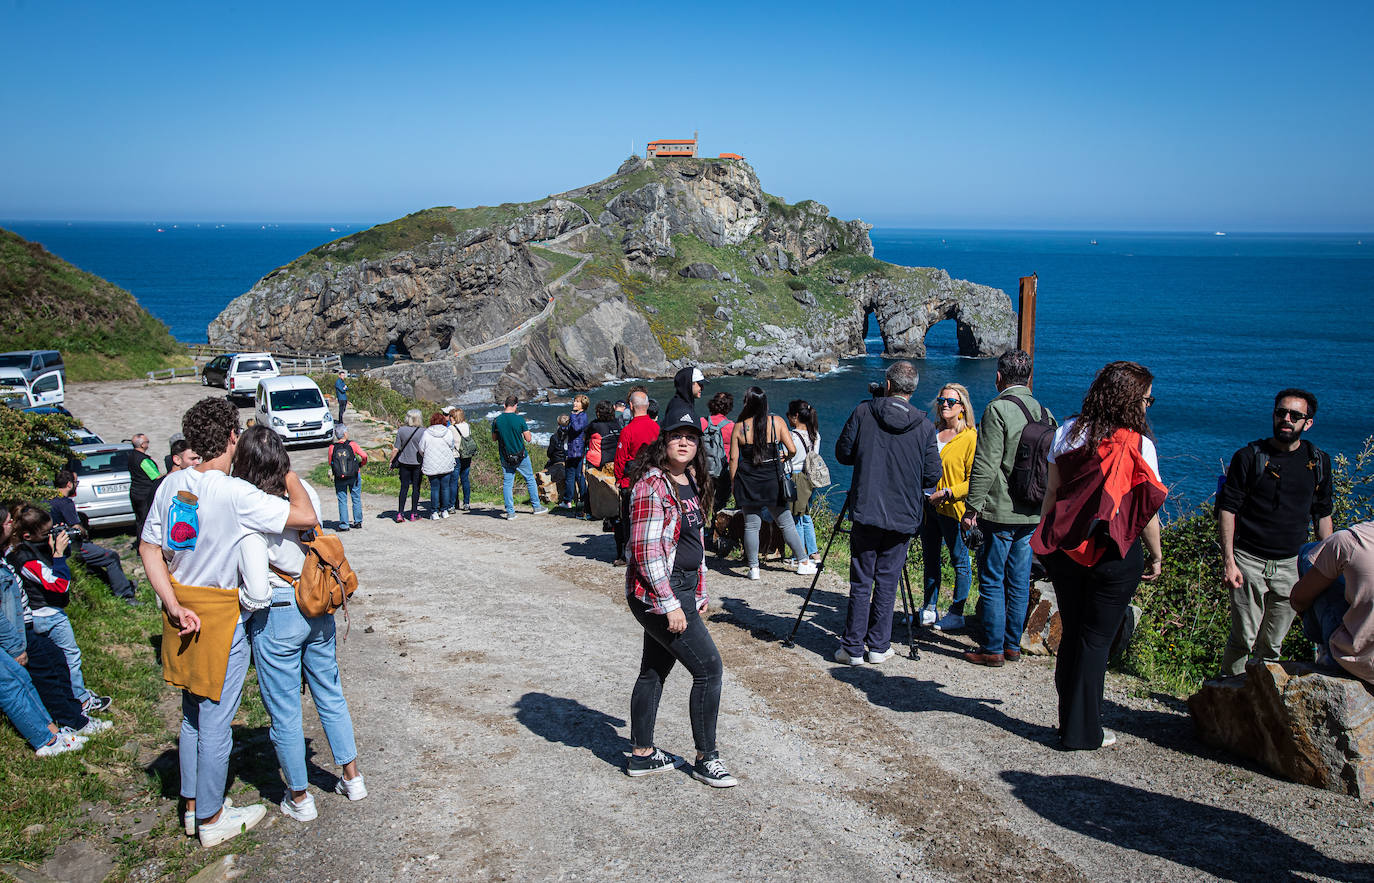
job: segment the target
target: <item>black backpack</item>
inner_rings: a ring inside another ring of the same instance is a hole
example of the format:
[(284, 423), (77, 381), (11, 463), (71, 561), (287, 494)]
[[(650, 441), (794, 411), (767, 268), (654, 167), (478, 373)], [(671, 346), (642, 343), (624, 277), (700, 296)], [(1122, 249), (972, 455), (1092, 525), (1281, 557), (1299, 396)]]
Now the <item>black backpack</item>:
[(1047, 409), (1041, 406), (1042, 417), (1035, 421), (1023, 400), (1015, 396), (1007, 396), (1008, 400), (1014, 402), (1022, 411), (1027, 421), (1018, 441), (1012, 469), (1008, 479), (1009, 494), (1014, 502), (1028, 505), (1039, 506), (1043, 503), (1048, 483), (1048, 457), (1058, 425)]
[(330, 468), (335, 481), (351, 481), (359, 476), (361, 463), (350, 442), (334, 444), (330, 459)]
[[(1263, 440), (1251, 441), (1247, 446), (1254, 458), (1254, 468), (1249, 482), (1245, 490), (1247, 495), (1252, 494), (1262, 478), (1268, 466), (1270, 458)], [(1304, 439), (1301, 443), (1307, 447), (1309, 454), (1308, 468), (1314, 478), (1314, 492), (1318, 490), (1326, 479), (1326, 465), (1329, 459), (1325, 453), (1313, 443)], [(1220, 503), (1227, 476), (1224, 471), (1218, 479), (1216, 495), (1213, 510), (1216, 517), (1220, 518)]]

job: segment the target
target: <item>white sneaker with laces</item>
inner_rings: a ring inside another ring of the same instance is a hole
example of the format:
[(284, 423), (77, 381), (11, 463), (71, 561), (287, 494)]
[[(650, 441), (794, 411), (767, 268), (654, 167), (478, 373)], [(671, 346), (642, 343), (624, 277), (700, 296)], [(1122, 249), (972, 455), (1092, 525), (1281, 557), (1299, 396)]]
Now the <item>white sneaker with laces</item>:
[(348, 779), (340, 777), (335, 789), (337, 793), (343, 794), (351, 801), (363, 800), (367, 795), (367, 790), (365, 786), (363, 774), (359, 774), (355, 779)]
[[(183, 813), (184, 830), (187, 836), (196, 836), (196, 817), (194, 811), (187, 811)], [(233, 804), (231, 798), (226, 795), (223, 800), (223, 807), (231, 807)]]
[(929, 627), (933, 625), (938, 619), (936, 608), (923, 608), (919, 611), (920, 615), (919, 622), (921, 626)]
[(106, 731), (112, 728), (112, 722), (106, 719), (101, 719), (92, 717), (88, 717), (88, 723), (75, 732), (79, 735), (89, 737)]
[(86, 738), (76, 734), (68, 728), (62, 728), (54, 737), (52, 741), (35, 750), (35, 755), (39, 757), (50, 757), (72, 751), (80, 750), (86, 743)]
[(865, 660), (870, 664), (878, 665), (895, 655), (895, 649), (890, 646), (887, 650), (880, 653), (870, 650), (865, 653)]
[(316, 803), (313, 796), (307, 791), (303, 800), (297, 803), (293, 798), (289, 790), (280, 803), (280, 808), (283, 814), (300, 821), (310, 821), (316, 819), (318, 814)]
[(760, 572), (758, 567), (750, 567), (748, 573), (748, 579), (753, 580), (760, 580)]
[(853, 665), (859, 665), (865, 662), (864, 656), (851, 656), (841, 647), (836, 650), (833, 658), (838, 662), (842, 664)]
[(798, 575), (815, 575), (818, 571), (816, 565), (808, 560), (803, 560), (797, 567), (796, 571)]
[(1114, 745), (1117, 741), (1117, 737), (1114, 732), (1104, 728), (1103, 731), (1103, 739), (1101, 747), (1105, 748)]
[(440, 520), (442, 516), (440, 512), (435, 512), (430, 515), (430, 520)]
[(254, 827), (265, 817), (267, 809), (263, 804), (252, 804), (244, 807), (225, 807), (221, 810), (218, 820), (211, 824), (201, 823), (198, 827), (198, 837), (203, 847), (212, 847), (241, 834)]

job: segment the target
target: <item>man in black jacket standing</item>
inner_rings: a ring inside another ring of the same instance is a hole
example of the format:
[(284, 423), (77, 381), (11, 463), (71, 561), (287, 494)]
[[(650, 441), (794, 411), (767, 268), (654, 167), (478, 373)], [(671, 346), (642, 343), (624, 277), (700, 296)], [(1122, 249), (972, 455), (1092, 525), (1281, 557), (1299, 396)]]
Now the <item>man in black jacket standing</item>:
[(884, 394), (857, 406), (848, 419), (835, 445), (837, 461), (854, 468), (848, 502), (853, 525), (851, 536), (850, 599), (842, 644), (835, 654), (836, 661), (852, 665), (883, 662), (892, 655), (890, 641), (894, 603), (910, 540), (920, 527), (926, 494), (938, 484), (942, 474), (934, 424), (908, 401), (916, 388), (918, 375), (913, 363), (899, 360), (887, 368)]

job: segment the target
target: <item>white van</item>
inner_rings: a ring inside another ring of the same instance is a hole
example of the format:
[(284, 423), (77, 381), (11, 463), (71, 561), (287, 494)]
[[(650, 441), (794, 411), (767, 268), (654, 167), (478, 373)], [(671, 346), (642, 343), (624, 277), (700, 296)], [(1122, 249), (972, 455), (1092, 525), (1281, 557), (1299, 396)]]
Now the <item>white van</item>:
[(258, 384), (255, 396), (255, 418), (258, 424), (271, 427), (285, 442), (332, 440), (334, 421), (322, 394), (313, 380), (304, 376), (278, 376), (261, 379)]

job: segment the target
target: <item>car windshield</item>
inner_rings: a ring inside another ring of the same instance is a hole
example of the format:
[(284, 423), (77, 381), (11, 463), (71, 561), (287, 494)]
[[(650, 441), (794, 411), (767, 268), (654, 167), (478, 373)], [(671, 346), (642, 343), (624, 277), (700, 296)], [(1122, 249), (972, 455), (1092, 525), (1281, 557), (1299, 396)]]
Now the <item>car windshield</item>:
[(31, 356), (28, 354), (8, 354), (4, 355), (0, 355), (0, 368), (10, 368), (29, 369), (31, 365)]
[(239, 362), (236, 371), (239, 372), (266, 372), (275, 370), (272, 364), (269, 360), (247, 360)]
[(23, 377), (19, 376), (8, 375), (6, 376), (0, 376), (0, 384), (13, 387), (26, 387), (27, 385)]
[(72, 461), (68, 467), (79, 476), (114, 473), (123, 471), (127, 471), (127, 461), (129, 452), (126, 448), (117, 450), (86, 453), (85, 459)]
[(271, 409), (275, 411), (286, 411), (319, 408), (324, 408), (324, 403), (318, 389), (307, 388), (276, 391), (271, 394)]

